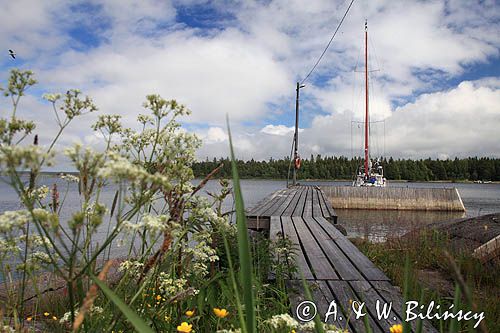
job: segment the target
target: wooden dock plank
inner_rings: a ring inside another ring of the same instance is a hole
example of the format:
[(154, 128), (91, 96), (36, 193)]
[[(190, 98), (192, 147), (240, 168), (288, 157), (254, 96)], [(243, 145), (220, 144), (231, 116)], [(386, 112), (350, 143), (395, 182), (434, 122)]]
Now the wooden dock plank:
[[(384, 298), (386, 302), (392, 302), (393, 310), (398, 314), (399, 318), (403, 319), (407, 316), (404, 315), (403, 306), (404, 302), (401, 294), (397, 287), (393, 286), (390, 282), (386, 281), (371, 281), (371, 283), (377, 290), (380, 295)], [(433, 327), (431, 323), (427, 320), (421, 322), (422, 324), (423, 332), (437, 333), (439, 331)], [(410, 322), (413, 330), (416, 331), (417, 325), (417, 320)]]
[(278, 191), (277, 191), (265, 198), (254, 206), (250, 211), (248, 211), (246, 215), (249, 216), (262, 216), (262, 213), (266, 211), (269, 207), (273, 206), (281, 197), (285, 192), (286, 194), (287, 189), (283, 189)]
[(266, 212), (271, 216), (281, 216), (282, 214), (291, 202), (295, 196), (297, 191), (298, 190), (291, 188), (293, 189), (289, 189), (288, 193), (289, 193), (283, 201), (278, 205), (276, 205), (272, 211)]
[[(277, 216), (273, 216), (270, 218), (269, 237), (271, 241), (275, 241), (283, 237), (283, 234), (281, 222), (281, 217)], [(275, 278), (275, 272), (271, 271), (270, 271), (268, 275), (269, 280), (274, 280)], [(274, 253), (274, 257), (277, 262), (281, 262), (285, 258), (280, 258), (278, 254)]]
[(307, 187), (304, 186), (304, 189), (302, 189), (301, 194), (301, 196), (296, 206), (294, 212), (293, 210), (292, 216), (302, 216), (303, 210), (304, 212), (304, 207), (307, 197), (308, 194)]
[(317, 243), (321, 246), (326, 255), (342, 280), (364, 280), (364, 278), (356, 268), (324, 230), (321, 227), (315, 219), (311, 217), (303, 217), (307, 225), (316, 239)]
[(326, 212), (324, 209), (323, 212), (323, 216), (330, 220), (334, 223), (336, 224), (337, 222), (337, 216), (333, 208), (331, 203), (327, 198), (322, 190), (321, 191), (320, 189), (319, 194), (321, 196), (320, 200), (323, 204), (324, 208), (326, 208)]
[(314, 187), (313, 189), (312, 206), (312, 215), (318, 217), (323, 216), (323, 214), (321, 208), (320, 200), (319, 195), (320, 190), (318, 188)]
[[(360, 301), (354, 292), (349, 285), (347, 281), (328, 281), (328, 284), (333, 294), (336, 298), (337, 304), (343, 309), (342, 311), (344, 314), (344, 320), (348, 320), (353, 332), (365, 332), (365, 326), (363, 321), (361, 318), (356, 321), (352, 308), (351, 301)], [(389, 332), (387, 331), (382, 331), (380, 327), (377, 324), (375, 318), (368, 312), (368, 321), (374, 333)]]
[(318, 280), (335, 279), (339, 278), (325, 254), (312, 235), (301, 217), (292, 217), (293, 222), (300, 240), (304, 253), (305, 257), (309, 259), (309, 264), (314, 275)]
[(294, 196), (291, 201), (287, 208), (282, 212), (281, 216), (292, 216), (293, 213), (299, 201), (302, 194), (302, 190), (296, 189), (294, 193)]
[(313, 195), (314, 195), (312, 186), (308, 186), (307, 189), (307, 195), (306, 200), (304, 204), (304, 208), (302, 213), (301, 216), (312, 216), (312, 211)]
[[(325, 315), (327, 314), (330, 307), (331, 302), (335, 300), (335, 299), (328, 285), (327, 281), (321, 280), (317, 280), (311, 291), (314, 301), (319, 300), (319, 305), (317, 302), (318, 311), (321, 316), (321, 320), (325, 323)], [(326, 321), (327, 324), (333, 324), (340, 328), (346, 326), (346, 320), (340, 320), (340, 314), (334, 321), (332, 316), (330, 316), (328, 321)]]
[(378, 268), (363, 254), (343, 235), (337, 230), (335, 226), (323, 218), (314, 218), (329, 235), (338, 247), (342, 250), (345, 255), (360, 272), (366, 280), (384, 280), (386, 281), (391, 280)]
[[(291, 241), (294, 246), (296, 250), (296, 264), (299, 271), (302, 271), (304, 278), (310, 280), (314, 279), (313, 275), (302, 250), (298, 235), (295, 230), (291, 217), (287, 217), (283, 216), (282, 221), (283, 234)], [(300, 273), (298, 273), (296, 278), (300, 278)]]
[[(382, 310), (383, 303), (385, 303), (383, 298), (379, 295), (374, 287), (367, 281), (350, 281), (349, 283), (350, 285), (356, 293), (360, 301), (366, 303), (365, 307), (375, 318), (377, 317), (376, 306), (378, 300)], [(388, 332), (392, 325), (401, 323), (401, 320), (396, 314), (393, 310), (391, 310), (388, 317), (384, 319), (384, 316), (377, 321), (380, 326), (384, 332)]]

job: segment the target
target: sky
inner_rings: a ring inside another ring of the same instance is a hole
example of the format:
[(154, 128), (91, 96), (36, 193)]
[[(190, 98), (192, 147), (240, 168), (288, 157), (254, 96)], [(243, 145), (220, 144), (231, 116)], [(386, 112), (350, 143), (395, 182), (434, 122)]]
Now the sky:
[[(0, 82), (4, 87), (10, 68), (32, 69), (39, 83), (30, 89), (21, 103), (18, 115), (36, 121), (41, 144), (47, 144), (57, 126), (50, 105), (40, 97), (45, 93), (64, 92), (73, 87), (92, 97), (99, 108), (99, 113), (120, 114), (126, 126), (133, 126), (147, 94), (156, 93), (184, 104), (192, 111), (192, 115), (181, 120), (185, 129), (195, 133), (205, 142), (196, 155), (201, 159), (228, 156), (228, 144), (225, 116), (229, 116), (237, 158), (260, 160), (289, 156), (295, 118), (295, 87), (297, 81), (302, 81), (323, 51), (351, 0), (204, 1), (190, 0), (114, 0), (104, 1), (22, 0), (14, 1), (0, 0), (2, 8), (0, 12)], [(429, 1), (355, 0), (344, 22), (321, 61), (300, 91), (300, 115), (299, 152), (304, 158), (313, 155), (360, 156), (362, 151), (362, 124), (364, 113), (364, 59), (364, 23), (368, 22), (368, 37), (371, 138), (372, 155), (400, 158), (447, 158), (477, 156), (500, 157), (500, 4), (496, 1)], [(90, 128), (97, 115), (87, 115), (71, 125), (62, 137), (58, 149), (79, 142), (97, 147), (103, 142)], [(0, 100), (0, 111), (5, 114), (9, 108), (9, 99)], [(9, 49), (15, 50), (17, 57), (13, 60), (8, 53)]]

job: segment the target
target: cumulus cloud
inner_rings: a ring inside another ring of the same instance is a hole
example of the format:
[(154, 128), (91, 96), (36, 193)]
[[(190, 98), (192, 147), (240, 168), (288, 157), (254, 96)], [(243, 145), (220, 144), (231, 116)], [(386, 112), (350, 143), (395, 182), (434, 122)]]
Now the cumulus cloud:
[[(40, 117), (40, 111), (50, 113), (50, 106), (38, 99), (42, 92), (79, 88), (93, 97), (101, 112), (122, 114), (126, 126), (132, 126), (147, 93), (157, 93), (185, 104), (192, 110), (192, 117), (181, 119), (206, 141), (199, 156), (227, 156), (227, 137), (223, 129), (225, 115), (229, 114), (232, 121), (235, 147), (242, 157), (263, 159), (286, 156), (289, 152), (293, 133), (293, 116), (282, 112), (294, 107), (294, 82), (304, 77), (323, 49), (346, 6), (345, 1), (312, 0), (307, 2), (279, 0), (269, 2), (223, 1), (214, 3), (192, 0), (161, 1), (157, 0), (98, 1), (78, 2), (20, 0), (8, 2), (0, 14), (0, 43), (18, 51), (19, 60), (15, 64), (7, 57), (1, 58), (0, 65), (4, 72), (14, 65), (34, 69), (41, 84), (32, 91), (22, 106), (28, 116), (37, 120), (42, 142), (47, 141), (53, 131), (52, 117)], [(351, 121), (363, 119), (363, 75), (352, 71), (363, 67), (364, 20), (368, 18), (370, 69), (380, 69), (371, 76), (370, 112), (372, 120), (386, 119), (387, 153), (396, 156), (421, 157), (430, 156), (499, 155), (493, 144), (497, 140), (499, 77), (491, 77), (470, 81), (465, 75), (479, 65), (499, 60), (500, 36), (497, 32), (500, 15), (495, 1), (376, 1), (360, 0), (352, 8), (333, 44), (301, 92), (301, 129), (300, 144), (303, 157), (311, 153), (350, 155), (351, 151)], [(96, 117), (90, 115), (69, 129), (61, 142), (61, 147), (76, 140), (95, 144), (100, 139), (87, 129)], [(195, 20), (182, 20), (179, 10), (189, 8), (192, 16), (203, 6), (212, 6), (215, 24), (208, 28), (194, 24)]]
[[(260, 130), (261, 133), (272, 135), (284, 136), (294, 132), (295, 128), (296, 127), (289, 127), (282, 125), (275, 125), (269, 124)], [(299, 128), (299, 133), (303, 131), (304, 130)]]

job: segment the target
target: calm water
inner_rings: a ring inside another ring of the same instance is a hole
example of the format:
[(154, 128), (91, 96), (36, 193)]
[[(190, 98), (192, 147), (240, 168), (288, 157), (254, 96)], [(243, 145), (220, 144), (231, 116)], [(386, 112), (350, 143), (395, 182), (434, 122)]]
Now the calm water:
[[(470, 184), (448, 183), (389, 183), (393, 187), (424, 187), (428, 188), (457, 187), (467, 210), (466, 213), (411, 211), (377, 211), (355, 210), (336, 210), (340, 221), (346, 228), (350, 237), (364, 237), (374, 241), (381, 241), (389, 235), (399, 235), (413, 229), (418, 229), (424, 225), (438, 221), (447, 220), (468, 216), (474, 216), (496, 212), (500, 212), (500, 184)], [(242, 189), (246, 207), (250, 208), (260, 200), (277, 190), (286, 187), (286, 181), (258, 180), (242, 180)], [(60, 201), (66, 196), (61, 220), (63, 224), (80, 206), (77, 185), (72, 183), (68, 188), (65, 182), (54, 176), (43, 176), (39, 178), (39, 185), (43, 184), (50, 187), (56, 183), (60, 192)], [(19, 209), (21, 208), (13, 190), (4, 182), (0, 182), (0, 212)], [(102, 201), (110, 205), (114, 195), (114, 186), (108, 186), (101, 195)], [(200, 194), (207, 196), (206, 192), (215, 192), (220, 188), (217, 181), (209, 181)], [(303, 184), (314, 185), (325, 185), (342, 186), (351, 185), (347, 182), (303, 182)], [(224, 203), (224, 210), (233, 210), (232, 198), (228, 198)], [(102, 225), (99, 231), (100, 238), (104, 239), (107, 232), (107, 226)]]

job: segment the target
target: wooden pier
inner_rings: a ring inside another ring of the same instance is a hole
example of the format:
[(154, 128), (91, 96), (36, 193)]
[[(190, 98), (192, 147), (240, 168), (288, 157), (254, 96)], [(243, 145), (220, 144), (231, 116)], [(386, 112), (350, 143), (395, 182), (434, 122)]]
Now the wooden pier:
[[(365, 302), (364, 311), (374, 332), (388, 332), (391, 325), (401, 323), (406, 317), (403, 312), (403, 299), (398, 288), (391, 284), (389, 278), (353, 245), (335, 226), (337, 219), (334, 211), (319, 188), (311, 186), (296, 186), (276, 192), (260, 202), (247, 213), (249, 228), (256, 230), (268, 229), (270, 238), (287, 237), (294, 245), (297, 250), (295, 264), (309, 285), (317, 311), (323, 322), (333, 300), (337, 306), (338, 313), (335, 319), (333, 315), (329, 316), (328, 323), (347, 329), (351, 332), (365, 332), (363, 318), (355, 319), (352, 310), (351, 301)], [(301, 320), (297, 314), (297, 306), (306, 299), (300, 272), (285, 281), (291, 304), (291, 313), (297, 319)], [(387, 318), (377, 319), (377, 300), (380, 304), (380, 309), (386, 304), (392, 303), (392, 309)], [(426, 321), (422, 323), (424, 332), (438, 332)], [(413, 330), (417, 329), (417, 320), (411, 322)]]

